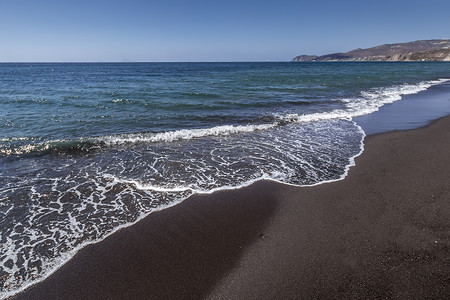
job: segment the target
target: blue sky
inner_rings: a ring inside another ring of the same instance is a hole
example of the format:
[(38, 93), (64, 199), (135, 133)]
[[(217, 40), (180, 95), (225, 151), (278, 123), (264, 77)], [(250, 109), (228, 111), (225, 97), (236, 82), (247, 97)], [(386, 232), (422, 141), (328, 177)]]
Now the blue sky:
[(369, 1), (362, 0), (356, 1), (301, 1), (279, 0), (275, 1), (231, 0), (223, 1), (167, 0), (163, 1), (113, 0), (71, 0), (0, 0), (0, 61), (205, 61), (287, 61), (300, 54), (323, 54), (375, 46), (379, 44), (438, 38), (450, 38), (450, 0), (405, 1), (387, 0)]

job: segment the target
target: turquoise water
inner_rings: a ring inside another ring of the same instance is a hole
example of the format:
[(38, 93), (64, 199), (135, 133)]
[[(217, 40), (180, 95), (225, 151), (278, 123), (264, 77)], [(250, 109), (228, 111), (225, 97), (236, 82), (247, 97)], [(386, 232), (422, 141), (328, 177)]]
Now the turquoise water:
[(157, 132), (190, 128), (205, 128), (228, 124), (233, 125), (263, 123), (277, 115), (292, 113), (302, 114), (345, 107), (339, 99), (357, 97), (361, 91), (368, 91), (372, 88), (400, 85), (407, 83), (415, 84), (422, 81), (449, 77), (448, 63), (325, 63), (321, 64), (269, 63), (182, 63), (149, 64), (0, 64), (0, 123), (1, 129), (0, 138), (31, 138), (41, 140), (68, 139), (124, 133)]
[(206, 193), (225, 188), (236, 188), (264, 178), (296, 185), (311, 185), (342, 178), (355, 156), (362, 151), (363, 130), (354, 122), (353, 118), (370, 114), (385, 105), (393, 103), (405, 96), (422, 92), (434, 86), (445, 84), (450, 77), (449, 63), (144, 63), (122, 64), (24, 64), (0, 64), (0, 214), (1, 218), (0, 287), (3, 296), (10, 295), (47, 276), (86, 244), (98, 241), (122, 226), (127, 226), (151, 212), (178, 203), (195, 193)]

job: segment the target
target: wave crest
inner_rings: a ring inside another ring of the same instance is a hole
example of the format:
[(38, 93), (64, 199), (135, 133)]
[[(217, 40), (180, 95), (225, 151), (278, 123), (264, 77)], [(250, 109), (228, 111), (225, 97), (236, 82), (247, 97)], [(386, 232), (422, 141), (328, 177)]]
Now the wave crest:
[[(350, 120), (355, 117), (373, 113), (384, 105), (400, 100), (404, 95), (415, 94), (428, 89), (432, 86), (448, 82), (450, 79), (440, 79), (429, 81), (425, 81), (414, 84), (406, 84), (372, 89), (365, 91), (361, 91), (357, 97), (344, 99), (340, 99), (345, 107), (328, 111), (305, 114), (290, 113), (282, 115), (259, 117), (259, 122), (267, 119), (268, 123), (263, 123), (243, 125), (224, 125), (207, 128), (191, 129), (185, 129), (156, 133), (133, 133), (83, 138), (72, 140), (57, 140), (35, 143), (22, 144), (28, 138), (13, 138), (0, 140), (0, 155), (15, 155), (45, 153), (68, 153), (72, 154), (83, 153), (106, 147), (120, 146), (134, 144), (169, 142), (216, 136), (224, 136), (266, 130), (292, 123), (311, 122), (338, 119)], [(20, 141), (19, 146), (14, 146), (16, 141)]]

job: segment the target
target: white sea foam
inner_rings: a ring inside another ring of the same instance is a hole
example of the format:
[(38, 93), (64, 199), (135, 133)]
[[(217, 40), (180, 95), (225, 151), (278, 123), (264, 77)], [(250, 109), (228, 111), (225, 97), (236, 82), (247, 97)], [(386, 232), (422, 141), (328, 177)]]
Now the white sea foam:
[(427, 89), (434, 85), (441, 84), (450, 81), (450, 79), (440, 79), (438, 80), (420, 82), (415, 84), (407, 84), (389, 87), (376, 88), (361, 92), (359, 97), (340, 100), (346, 104), (345, 108), (325, 112), (302, 114), (289, 114), (276, 116), (278, 120), (272, 123), (263, 124), (237, 125), (225, 125), (202, 129), (187, 129), (171, 131), (159, 133), (143, 133), (103, 136), (96, 139), (111, 146), (124, 144), (158, 142), (171, 142), (181, 140), (187, 140), (210, 136), (224, 136), (270, 129), (287, 122), (311, 122), (335, 119), (344, 119), (349, 120), (355, 117), (372, 113), (376, 111), (384, 105), (400, 100), (405, 95), (418, 93)]
[(330, 111), (320, 113), (306, 114), (301, 115), (295, 114), (288, 114), (283, 116), (279, 116), (280, 119), (291, 122), (310, 122), (333, 119), (351, 119), (360, 116), (370, 114), (376, 111), (381, 107), (399, 100), (405, 95), (415, 94), (424, 91), (433, 86), (450, 81), (450, 79), (438, 79), (440, 80), (426, 81), (415, 84), (407, 84), (389, 87), (376, 88), (361, 92), (359, 97), (341, 99), (346, 105), (345, 109), (337, 109)]
[[(360, 96), (339, 100), (344, 103), (346, 107), (330, 111), (304, 114), (290, 113), (283, 115), (275, 115), (276, 119), (273, 123), (241, 125), (225, 125), (208, 128), (194, 129), (186, 129), (156, 133), (133, 133), (117, 135), (108, 135), (99, 137), (83, 138), (78, 141), (82, 141), (98, 142), (110, 146), (114, 146), (130, 144), (164, 142), (169, 142), (214, 136), (226, 136), (263, 130), (267, 130), (286, 123), (313, 122), (336, 119), (344, 119), (349, 120), (356, 117), (372, 113), (378, 110), (382, 106), (402, 99), (403, 95), (415, 94), (425, 90), (432, 86), (444, 83), (450, 81), (450, 79), (438, 79), (440, 80), (425, 81), (414, 84), (407, 84), (388, 87), (375, 88), (365, 91), (360, 92)], [(28, 144), (15, 148), (0, 148), (0, 154), (8, 155), (15, 154), (24, 154), (36, 151), (44, 151), (48, 150), (55, 144), (59, 143), (70, 142), (70, 140), (54, 140), (52, 141), (43, 142), (32, 144)], [(129, 101), (122, 99), (116, 99), (115, 101)], [(26, 140), (29, 138), (19, 138), (16, 140)]]
[[(10, 274), (22, 273), (28, 276), (25, 281), (10, 277), (6, 282), (12, 293), (46, 277), (72, 256), (84, 245), (101, 240), (106, 235), (116, 230), (117, 226), (125, 226), (151, 212), (181, 201), (195, 193), (210, 193), (220, 190), (238, 188), (262, 179), (277, 180), (281, 182), (313, 183), (322, 178), (333, 178), (343, 172), (349, 156), (358, 151), (360, 133), (354, 130), (353, 123), (334, 121), (334, 126), (325, 122), (318, 124), (290, 124), (265, 130), (247, 132), (245, 137), (237, 135), (226, 138), (222, 136), (192, 139), (187, 143), (156, 143), (129, 151), (122, 152), (113, 148), (101, 153), (91, 155), (88, 160), (64, 157), (57, 160), (45, 157), (39, 158), (40, 163), (46, 159), (47, 168), (34, 171), (27, 176), (8, 181), (5, 187), (0, 188), (0, 198), (15, 198), (14, 190), (21, 187), (32, 206), (22, 222), (34, 230), (23, 231), (22, 225), (17, 223), (4, 233), (13, 236), (20, 232), (24, 239), (6, 244), (8, 253), (14, 253), (13, 265), (7, 262), (12, 256), (1, 262)], [(48, 257), (46, 253), (26, 253), (36, 243), (62, 246), (63, 251), (51, 248), (56, 257)], [(44, 225), (41, 221), (56, 214), (59, 220)], [(40, 272), (32, 267), (37, 261), (44, 271)], [(334, 143), (328, 143), (333, 138), (338, 145), (348, 145), (337, 149)], [(50, 164), (57, 164), (59, 168), (52, 168)], [(321, 154), (316, 156), (319, 147)], [(318, 170), (319, 164), (324, 170)], [(35, 157), (30, 157), (31, 164)]]
[(186, 129), (157, 133), (147, 133), (129, 134), (110, 136), (104, 136), (97, 139), (110, 145), (119, 145), (132, 143), (153, 142), (171, 142), (179, 140), (186, 140), (210, 136), (226, 136), (239, 133), (252, 132), (258, 130), (263, 130), (272, 128), (278, 124), (273, 123), (271, 124), (249, 125), (240, 125), (236, 126), (232, 125), (226, 125), (203, 129)]

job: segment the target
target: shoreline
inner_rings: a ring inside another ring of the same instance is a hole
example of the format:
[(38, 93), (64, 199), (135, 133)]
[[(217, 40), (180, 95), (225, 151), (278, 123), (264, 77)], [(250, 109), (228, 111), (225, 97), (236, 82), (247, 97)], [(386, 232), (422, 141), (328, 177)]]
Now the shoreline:
[[(207, 299), (244, 299), (250, 297), (257, 299), (309, 299), (313, 298), (338, 299), (368, 299), (391, 298), (410, 299), (437, 298), (442, 299), (450, 297), (450, 205), (450, 188), (446, 182), (450, 174), (450, 155), (445, 151), (450, 145), (450, 116), (445, 116), (417, 129), (379, 133), (366, 136), (364, 153), (356, 159), (356, 165), (351, 168), (349, 174), (344, 180), (314, 187), (300, 187), (296, 189), (284, 189), (279, 211), (275, 217), (280, 219), (268, 228), (267, 236), (274, 239), (266, 245), (252, 245), (234, 272), (224, 277)], [(411, 170), (427, 172), (412, 174)], [(438, 143), (433, 143), (438, 137), (443, 138)], [(433, 159), (420, 161), (418, 157)], [(424, 148), (423, 139), (429, 141)], [(383, 162), (392, 162), (390, 167)], [(413, 166), (418, 160), (420, 166)], [(436, 144), (447, 146), (439, 148)]]
[[(448, 257), (450, 238), (445, 229), (450, 227), (450, 210), (444, 199), (450, 195), (445, 179), (449, 177), (449, 155), (440, 149), (448, 149), (449, 140), (450, 117), (444, 117), (420, 129), (371, 135), (366, 137), (364, 153), (360, 155), (344, 180), (310, 187), (293, 187), (269, 181), (261, 181), (239, 190), (221, 191), (208, 195), (196, 195), (173, 207), (153, 213), (132, 226), (122, 229), (99, 243), (89, 245), (47, 279), (16, 295), (13, 299), (76, 298), (206, 298), (238, 298), (258, 295), (262, 298), (359, 297), (449, 296), (450, 264)], [(432, 204), (432, 209), (424, 205), (422, 197)], [(434, 176), (424, 176), (424, 170)]]

